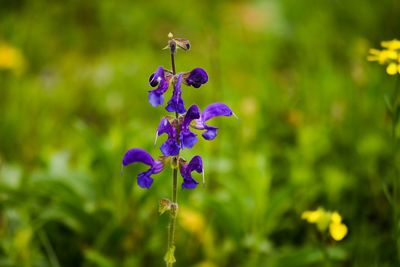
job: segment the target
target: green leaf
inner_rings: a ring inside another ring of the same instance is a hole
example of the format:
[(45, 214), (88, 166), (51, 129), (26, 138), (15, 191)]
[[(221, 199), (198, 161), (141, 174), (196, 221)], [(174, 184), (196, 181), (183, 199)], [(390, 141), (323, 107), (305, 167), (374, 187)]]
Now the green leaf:
[(164, 257), (165, 262), (168, 264), (172, 264), (176, 262), (176, 260), (174, 256), (175, 248), (175, 246), (171, 246), (167, 251), (167, 252)]

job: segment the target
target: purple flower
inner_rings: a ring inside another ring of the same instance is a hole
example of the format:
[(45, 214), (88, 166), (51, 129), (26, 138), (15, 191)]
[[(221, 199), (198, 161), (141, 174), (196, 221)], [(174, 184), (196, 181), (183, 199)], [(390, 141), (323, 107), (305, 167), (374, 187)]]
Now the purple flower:
[(218, 128), (216, 127), (210, 126), (206, 124), (207, 121), (215, 117), (220, 116), (232, 116), (233, 114), (232, 110), (225, 104), (221, 103), (213, 103), (206, 107), (202, 113), (201, 112), (200, 118), (196, 120), (196, 125), (192, 127), (201, 130), (206, 130), (206, 131), (202, 133), (203, 138), (207, 140), (212, 140), (216, 137)]
[(150, 89), (148, 98), (151, 105), (155, 107), (163, 104), (164, 100), (164, 96), (163, 95), (167, 90), (169, 86), (169, 81), (172, 76), (172, 74), (167, 71), (165, 71), (161, 66), (157, 68), (157, 69), (149, 78), (149, 84), (153, 87), (159, 86), (156, 88), (158, 89), (151, 90)]
[(183, 148), (192, 148), (194, 145), (198, 140), (196, 136), (198, 135), (194, 133), (189, 130), (190, 123), (195, 119), (199, 119), (200, 117), (200, 110), (198, 106), (194, 104), (188, 110), (182, 122), (180, 132), (180, 139), (182, 147)]
[(166, 107), (166, 110), (170, 112), (176, 112), (180, 114), (185, 113), (186, 111), (182, 97), (182, 91), (181, 87), (182, 79), (182, 74), (179, 74), (174, 82), (174, 87), (173, 94), (172, 98), (168, 101), (168, 103)]
[(164, 117), (161, 121), (158, 127), (157, 132), (157, 136), (159, 136), (162, 134), (166, 133), (168, 136), (167, 140), (163, 143), (160, 147), (161, 152), (166, 156), (173, 156), (178, 154), (180, 149), (179, 143), (177, 141), (177, 135), (176, 130), (171, 124), (168, 119)]
[(190, 72), (185, 74), (185, 83), (189, 86), (193, 86), (194, 88), (198, 88), (203, 84), (205, 84), (208, 80), (208, 76), (205, 70), (201, 68), (195, 68)]
[(160, 162), (153, 159), (150, 154), (149, 154), (144, 150), (138, 148), (134, 148), (127, 151), (124, 156), (122, 161), (123, 167), (133, 163), (140, 162), (150, 166), (148, 170), (139, 174), (137, 180), (138, 185), (143, 188), (148, 188), (152, 185), (153, 181), (152, 174), (157, 174), (163, 170), (163, 164)]
[(182, 188), (194, 189), (197, 186), (198, 182), (193, 178), (191, 172), (195, 171), (204, 175), (203, 168), (202, 160), (200, 156), (194, 156), (188, 164), (185, 163), (181, 165), (180, 170), (180, 172), (183, 178)]

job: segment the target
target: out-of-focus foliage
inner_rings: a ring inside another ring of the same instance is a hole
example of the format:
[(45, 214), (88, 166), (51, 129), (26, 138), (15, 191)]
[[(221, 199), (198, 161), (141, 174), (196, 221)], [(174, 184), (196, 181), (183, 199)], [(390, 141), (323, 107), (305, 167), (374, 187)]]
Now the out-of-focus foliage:
[[(156, 156), (160, 153), (152, 146), (156, 127), (165, 110), (151, 107), (147, 102), (148, 76), (160, 65), (169, 66), (169, 55), (160, 49), (165, 46), (168, 32), (191, 40), (192, 51), (177, 53), (177, 71), (186, 71), (199, 66), (209, 71), (210, 83), (199, 89), (185, 88), (186, 104), (197, 102), (202, 109), (209, 102), (222, 101), (231, 106), (240, 119), (216, 120), (221, 129), (215, 142), (203, 141), (185, 155), (202, 154), (205, 165), (207, 187), (179, 191), (180, 212), (177, 233), (177, 266), (217, 267), (228, 266), (354, 266), (397, 266), (396, 244), (400, 239), (394, 235), (392, 209), (384, 194), (393, 171), (390, 126), (385, 110), (384, 95), (392, 94), (396, 77), (389, 77), (379, 66), (366, 62), (368, 48), (379, 46), (379, 41), (398, 38), (400, 3), (392, 0), (372, 1), (359, 0), (345, 1), (278, 0), (254, 1), (90, 1), (2, 0), (0, 4), (0, 267), (37, 267), (81, 266), (85, 267), (162, 266), (166, 245), (167, 216), (158, 216), (157, 202), (170, 194), (171, 177), (168, 172), (158, 175), (150, 191), (138, 188), (134, 179), (141, 167), (129, 167), (120, 175), (122, 154), (130, 147), (142, 147)], [(348, 229), (348, 235), (340, 242), (334, 242), (301, 219), (302, 212), (320, 207), (339, 211)]]

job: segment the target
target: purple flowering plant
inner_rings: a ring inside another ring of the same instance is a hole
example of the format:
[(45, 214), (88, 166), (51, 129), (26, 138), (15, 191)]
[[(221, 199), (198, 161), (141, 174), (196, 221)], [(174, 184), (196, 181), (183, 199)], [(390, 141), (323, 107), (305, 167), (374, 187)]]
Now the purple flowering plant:
[(175, 38), (170, 32), (168, 44), (166, 48), (170, 50), (172, 71), (159, 66), (154, 73), (149, 76), (149, 85), (155, 89), (149, 91), (148, 99), (150, 104), (155, 107), (164, 105), (164, 96), (170, 88), (172, 95), (166, 104), (165, 109), (173, 114), (162, 118), (157, 128), (156, 137), (166, 134), (168, 139), (159, 147), (162, 154), (159, 158), (155, 159), (145, 150), (138, 148), (133, 148), (128, 150), (123, 157), (122, 164), (124, 166), (139, 162), (149, 166), (149, 169), (137, 175), (137, 182), (140, 188), (150, 188), (153, 183), (153, 175), (157, 174), (164, 170), (167, 165), (171, 166), (172, 170), (172, 199), (161, 199), (159, 210), (161, 214), (168, 211), (170, 216), (170, 220), (168, 230), (168, 243), (167, 252), (164, 258), (167, 266), (172, 266), (176, 261), (174, 256), (175, 246), (175, 227), (178, 210), (177, 198), (178, 176), (178, 170), (183, 178), (181, 185), (182, 189), (194, 189), (199, 183), (192, 177), (192, 172), (196, 172), (203, 175), (203, 184), (204, 182), (204, 170), (202, 158), (198, 155), (194, 156), (189, 162), (179, 155), (181, 150), (193, 148), (198, 141), (198, 134), (192, 130), (202, 131), (202, 137), (207, 140), (212, 140), (216, 137), (218, 128), (213, 126), (208, 125), (208, 121), (215, 117), (222, 116), (231, 116), (235, 114), (231, 110), (225, 103), (213, 103), (204, 108), (202, 112), (196, 103), (186, 109), (182, 96), (182, 85), (198, 88), (207, 83), (208, 77), (207, 72), (201, 68), (195, 68), (189, 72), (176, 73), (175, 64), (175, 57), (177, 49), (189, 50), (190, 44), (187, 39)]

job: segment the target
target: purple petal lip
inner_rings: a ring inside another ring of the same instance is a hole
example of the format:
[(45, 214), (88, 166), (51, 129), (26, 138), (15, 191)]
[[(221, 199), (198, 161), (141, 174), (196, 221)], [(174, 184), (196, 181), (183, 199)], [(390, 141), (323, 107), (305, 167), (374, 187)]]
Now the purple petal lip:
[(217, 137), (217, 132), (218, 128), (217, 127), (207, 126), (205, 127), (206, 131), (202, 133), (203, 138), (207, 140), (211, 140), (215, 139), (216, 135)]
[(138, 185), (142, 188), (150, 188), (153, 182), (153, 178), (151, 178), (150, 174), (147, 170), (147, 172), (140, 173), (138, 176), (138, 180), (137, 181)]
[(149, 91), (149, 94), (148, 99), (151, 105), (154, 107), (158, 106), (163, 104), (164, 100), (164, 96), (161, 94), (156, 91), (158, 90), (151, 90), (153, 91)]
[(182, 131), (180, 134), (180, 138), (182, 146), (182, 148), (192, 148), (198, 140), (197, 135), (198, 134), (192, 133), (192, 132), (188, 130), (189, 131)]
[(160, 147), (160, 149), (164, 156), (174, 156), (179, 154), (180, 148), (180, 147), (175, 138), (168, 138)]

